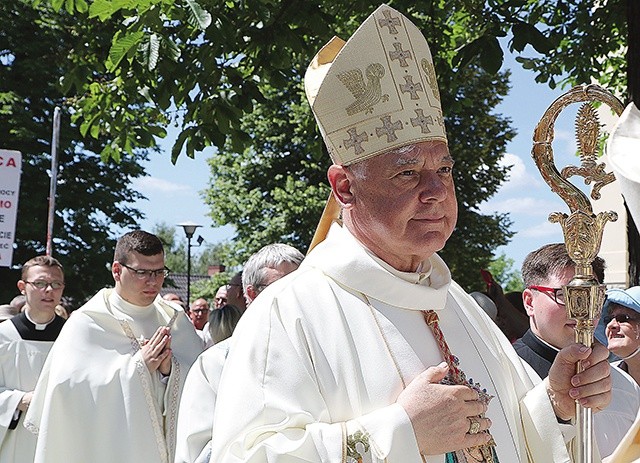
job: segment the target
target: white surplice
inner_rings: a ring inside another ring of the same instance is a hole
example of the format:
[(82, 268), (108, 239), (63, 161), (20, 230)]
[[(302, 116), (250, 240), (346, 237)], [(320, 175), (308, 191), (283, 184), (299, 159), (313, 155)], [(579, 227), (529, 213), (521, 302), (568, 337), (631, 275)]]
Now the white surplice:
[(23, 340), (11, 320), (0, 323), (0, 462), (7, 463), (33, 463), (36, 442), (36, 437), (22, 426), (23, 417), (14, 429), (8, 429), (13, 420), (18, 406), (25, 392), (33, 391), (53, 343), (52, 341), (41, 341)]
[(421, 310), (436, 310), (451, 352), (460, 359), (460, 368), (494, 397), (486, 414), (491, 420), (498, 458), (501, 463), (562, 463), (570, 461), (563, 436), (546, 393), (546, 386), (535, 374), (530, 376), (506, 338), (470, 297), (450, 279), (448, 268), (436, 254), (423, 264), (424, 273), (400, 273), (370, 254), (347, 230), (334, 223), (326, 240), (307, 256), (299, 270), (266, 288), (240, 321), (234, 333), (219, 387), (213, 433), (212, 462), (348, 462), (347, 443), (360, 431), (368, 433), (371, 446), (363, 460), (411, 463), (444, 463), (445, 455), (421, 457), (407, 412), (395, 402), (403, 387), (428, 367), (440, 364), (443, 358), (431, 331), (424, 321)]
[(178, 419), (175, 463), (208, 463), (211, 450), (211, 443), (214, 413), (219, 382), (228, 351), (229, 338), (210, 347), (200, 354), (192, 366), (187, 376), (181, 400)]
[[(136, 307), (124, 302), (113, 289), (101, 291), (70, 317), (52, 349), (36, 388), (33, 400), (26, 417), (25, 426), (38, 434), (35, 463), (117, 463), (140, 462), (167, 463), (173, 461), (176, 427), (180, 396), (188, 370), (202, 349), (202, 344), (191, 323), (182, 310), (158, 297), (149, 307)], [(158, 327), (169, 324), (171, 328), (172, 368), (168, 378), (162, 378), (158, 371), (150, 373), (142, 358), (139, 341), (142, 337), (149, 339)]]

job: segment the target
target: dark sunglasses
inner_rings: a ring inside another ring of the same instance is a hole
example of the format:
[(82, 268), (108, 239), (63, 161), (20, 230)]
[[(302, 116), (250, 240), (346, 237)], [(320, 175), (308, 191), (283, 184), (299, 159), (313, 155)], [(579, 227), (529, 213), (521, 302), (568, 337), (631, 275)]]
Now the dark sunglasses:
[(607, 325), (614, 319), (619, 323), (624, 323), (637, 322), (638, 320), (637, 318), (624, 314), (610, 315), (605, 316), (603, 319), (604, 324)]

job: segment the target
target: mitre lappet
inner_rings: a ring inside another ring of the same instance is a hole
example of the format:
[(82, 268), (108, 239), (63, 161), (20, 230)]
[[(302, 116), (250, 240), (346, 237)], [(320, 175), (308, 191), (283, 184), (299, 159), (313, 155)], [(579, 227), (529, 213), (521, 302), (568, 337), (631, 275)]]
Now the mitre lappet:
[(333, 162), (340, 165), (349, 165), (401, 146), (424, 141), (447, 141), (435, 71), (428, 44), (419, 29), (407, 18), (395, 9), (383, 4), (367, 18), (347, 42), (335, 37), (322, 48), (314, 58), (305, 75), (305, 90), (313, 112)]

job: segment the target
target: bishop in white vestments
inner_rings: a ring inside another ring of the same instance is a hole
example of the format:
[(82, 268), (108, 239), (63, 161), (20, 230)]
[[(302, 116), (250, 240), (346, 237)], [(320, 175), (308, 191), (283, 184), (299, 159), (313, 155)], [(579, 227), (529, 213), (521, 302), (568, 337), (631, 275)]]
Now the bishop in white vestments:
[[(333, 163), (327, 173), (334, 197), (342, 211), (342, 223), (334, 223), (325, 240), (312, 250), (297, 271), (269, 286), (241, 319), (231, 339), (229, 353), (221, 376), (213, 427), (212, 462), (322, 462), (454, 463), (491, 462), (569, 463), (566, 441), (573, 430), (569, 423), (575, 414), (575, 400), (598, 411), (609, 403), (611, 386), (606, 348), (571, 345), (561, 351), (546, 380), (529, 376), (509, 342), (477, 304), (452, 280), (446, 264), (437, 256), (456, 226), (457, 208), (453, 179), (454, 160), (449, 152), (433, 63), (427, 43), (418, 29), (399, 12), (383, 4), (361, 25), (347, 43), (335, 37), (316, 55), (305, 76), (305, 90)], [(584, 359), (585, 370), (576, 376), (575, 363)]]

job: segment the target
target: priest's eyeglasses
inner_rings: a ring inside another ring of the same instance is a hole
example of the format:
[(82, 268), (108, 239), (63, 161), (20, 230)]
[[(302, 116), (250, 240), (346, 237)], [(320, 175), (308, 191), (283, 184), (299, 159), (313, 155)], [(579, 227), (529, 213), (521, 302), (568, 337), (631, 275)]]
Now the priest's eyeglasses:
[(125, 264), (120, 264), (129, 270), (140, 280), (158, 277), (162, 276), (163, 278), (167, 277), (170, 273), (170, 269), (165, 266), (164, 268), (160, 269), (153, 270), (143, 269), (137, 269), (129, 266)]
[(532, 285), (527, 288), (534, 290), (541, 292), (554, 300), (557, 304), (565, 306), (565, 304), (563, 288), (554, 288), (536, 285)]
[(609, 314), (603, 318), (603, 321), (606, 327), (614, 318), (619, 324), (622, 323), (638, 322), (638, 318), (630, 316), (629, 315), (620, 313), (615, 315)]
[(52, 290), (57, 290), (63, 288), (65, 285), (65, 283), (61, 281), (55, 281), (49, 282), (45, 280), (37, 280), (33, 281), (24, 282), (30, 284), (36, 288), (42, 290), (51, 287)]

